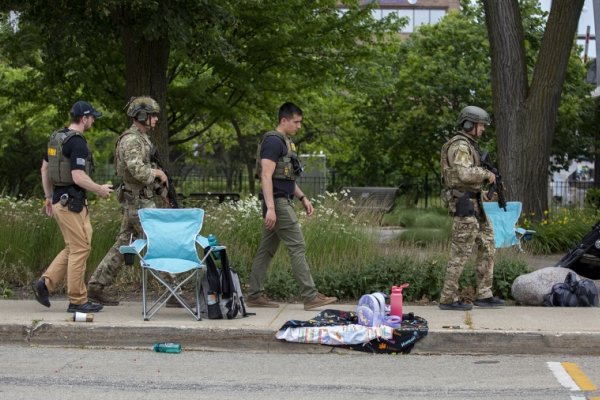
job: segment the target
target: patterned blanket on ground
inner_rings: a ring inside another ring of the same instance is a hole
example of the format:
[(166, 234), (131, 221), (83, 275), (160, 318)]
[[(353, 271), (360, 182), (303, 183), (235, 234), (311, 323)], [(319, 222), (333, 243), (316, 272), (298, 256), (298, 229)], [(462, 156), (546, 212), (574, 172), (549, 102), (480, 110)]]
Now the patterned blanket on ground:
[(373, 328), (357, 324), (356, 312), (329, 309), (321, 312), (312, 319), (307, 321), (291, 320), (286, 322), (276, 334), (277, 338), (292, 342), (309, 343), (315, 343), (338, 346), (361, 351), (376, 353), (397, 353), (408, 354), (416, 342), (427, 335), (428, 329), (426, 320), (411, 313), (404, 314), (401, 326), (395, 329), (385, 325)]

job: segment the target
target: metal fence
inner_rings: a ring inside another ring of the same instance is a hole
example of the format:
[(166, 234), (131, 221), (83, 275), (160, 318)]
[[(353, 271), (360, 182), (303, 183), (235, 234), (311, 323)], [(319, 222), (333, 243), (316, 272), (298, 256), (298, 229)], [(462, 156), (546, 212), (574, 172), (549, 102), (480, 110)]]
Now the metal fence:
[(549, 203), (552, 209), (563, 207), (575, 207), (582, 208), (586, 203), (586, 197), (587, 191), (593, 187), (594, 181), (563, 181), (561, 182), (550, 182), (548, 191)]
[[(217, 175), (188, 174), (184, 177), (173, 176), (177, 190), (184, 195), (197, 192), (236, 192), (243, 196), (250, 194), (256, 195), (260, 188), (260, 182), (256, 180), (251, 184), (246, 173), (241, 172), (228, 177), (223, 174)], [(399, 182), (396, 186), (400, 188), (397, 204), (408, 207), (426, 208), (443, 206), (440, 196), (441, 185), (438, 179), (432, 176), (425, 176), (420, 178)], [(583, 207), (586, 203), (586, 192), (594, 186), (592, 181), (566, 181), (562, 182), (550, 182), (548, 189), (548, 200), (549, 208), (554, 211), (563, 207)], [(325, 174), (309, 176), (303, 176), (297, 181), (308, 196), (314, 197), (327, 191), (336, 192), (340, 190), (342, 186), (340, 177), (328, 170)], [(103, 181), (114, 179), (114, 175), (108, 170), (95, 175), (96, 179)]]

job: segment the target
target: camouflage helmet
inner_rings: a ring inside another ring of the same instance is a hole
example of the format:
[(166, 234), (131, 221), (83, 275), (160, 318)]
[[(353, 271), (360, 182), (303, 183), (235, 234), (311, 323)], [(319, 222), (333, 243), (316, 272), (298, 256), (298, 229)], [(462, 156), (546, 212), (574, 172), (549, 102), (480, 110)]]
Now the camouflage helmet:
[[(491, 120), (488, 113), (484, 110), (476, 106), (466, 106), (460, 113), (458, 119), (458, 124), (463, 127), (464, 122), (469, 121), (473, 123), (473, 124), (478, 123), (483, 123), (487, 125), (491, 124)], [(468, 130), (472, 129), (472, 125)]]
[(154, 114), (158, 114), (160, 111), (160, 107), (158, 103), (152, 98), (148, 96), (142, 96), (138, 97), (132, 97), (127, 105), (127, 115), (141, 122), (146, 121), (149, 115)]

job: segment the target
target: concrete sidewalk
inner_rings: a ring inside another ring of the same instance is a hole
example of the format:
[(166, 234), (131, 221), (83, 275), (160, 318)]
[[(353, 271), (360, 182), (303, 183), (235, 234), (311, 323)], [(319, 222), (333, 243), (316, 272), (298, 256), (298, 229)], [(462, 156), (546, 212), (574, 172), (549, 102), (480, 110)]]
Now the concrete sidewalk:
[[(160, 309), (151, 321), (142, 321), (141, 302), (126, 302), (116, 307), (105, 307), (103, 311), (95, 314), (93, 322), (72, 322), (72, 314), (66, 312), (67, 301), (53, 299), (51, 308), (45, 308), (33, 300), (0, 300), (0, 343), (47, 346), (134, 348), (150, 348), (154, 342), (178, 342), (187, 350), (324, 353), (342, 350), (334, 347), (291, 343), (275, 339), (274, 334), (288, 319), (307, 320), (315, 316), (319, 311), (304, 311), (301, 304), (283, 304), (277, 309), (248, 309), (258, 315), (234, 320), (208, 320), (196, 321), (182, 309)], [(470, 312), (442, 311), (436, 306), (419, 306), (405, 305), (404, 312), (412, 312), (428, 321), (429, 335), (415, 345), (412, 354), (549, 354), (600, 355), (600, 308), (555, 308), (508, 306), (502, 309), (474, 309)], [(334, 304), (327, 308), (345, 310), (355, 310), (355, 304)]]

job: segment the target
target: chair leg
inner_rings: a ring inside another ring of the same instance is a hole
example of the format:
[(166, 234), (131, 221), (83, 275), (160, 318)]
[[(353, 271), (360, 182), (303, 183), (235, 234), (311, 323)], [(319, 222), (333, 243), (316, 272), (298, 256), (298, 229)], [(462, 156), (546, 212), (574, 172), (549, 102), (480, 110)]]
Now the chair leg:
[(147, 270), (146, 268), (142, 268), (142, 297), (143, 313), (143, 317), (144, 321), (149, 321), (149, 318), (147, 314), (147, 295), (146, 291), (147, 287)]
[(200, 278), (200, 270), (196, 268), (195, 275), (195, 286), (196, 308), (196, 320), (199, 321), (203, 318), (201, 318), (200, 295), (200, 287), (201, 283)]
[[(161, 277), (159, 272), (148, 268), (144, 268), (144, 272), (148, 272), (161, 284), (162, 284), (165, 290), (149, 308), (144, 303), (144, 319), (149, 320), (160, 308), (164, 306), (170, 297), (175, 297), (189, 313), (193, 315), (196, 320), (201, 320), (199, 302), (199, 294), (196, 295), (196, 313), (192, 308), (182, 297), (178, 292), (184, 284), (194, 278), (196, 279), (196, 287), (199, 283), (199, 270), (197, 269), (189, 273), (187, 277), (178, 282), (177, 285), (173, 286)], [(197, 288), (195, 292), (199, 292)]]

